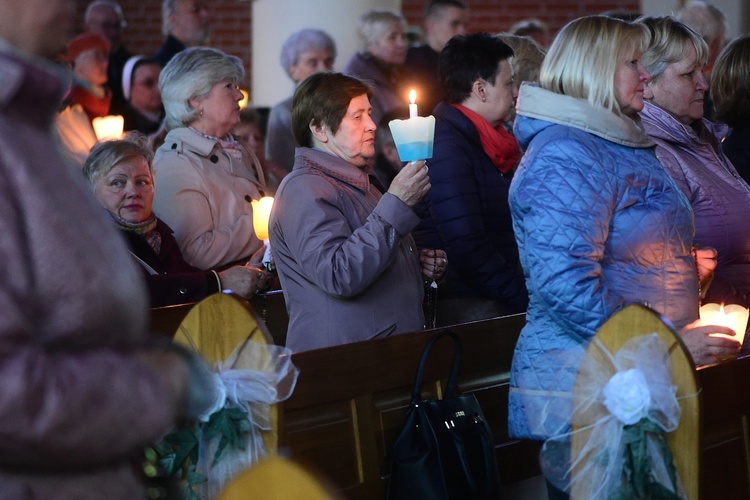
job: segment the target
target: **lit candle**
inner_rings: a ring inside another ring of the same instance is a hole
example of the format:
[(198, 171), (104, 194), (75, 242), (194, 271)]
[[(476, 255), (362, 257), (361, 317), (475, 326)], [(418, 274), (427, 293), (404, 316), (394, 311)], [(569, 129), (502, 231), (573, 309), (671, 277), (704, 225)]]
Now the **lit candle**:
[(123, 133), (124, 123), (124, 118), (119, 115), (109, 115), (109, 116), (93, 118), (92, 123), (97, 140), (110, 139), (120, 139)]
[(252, 200), (251, 203), (253, 211), (253, 224), (256, 235), (260, 240), (268, 240), (268, 225), (271, 209), (273, 204), (274, 198), (269, 196), (265, 196), (258, 200)]
[(249, 102), (249, 94), (247, 90), (239, 88), (241, 89), (239, 89), (243, 97), (239, 102), (238, 104), (242, 110), (243, 109), (246, 108)]
[(409, 107), (409, 117), (412, 118), (416, 118), (418, 115), (418, 110), (416, 102), (416, 92), (413, 88), (409, 93), (409, 98), (410, 102)]
[(700, 318), (701, 324), (705, 326), (712, 325), (726, 326), (732, 329), (736, 334), (734, 337), (717, 333), (711, 334), (711, 336), (728, 338), (743, 342), (750, 312), (747, 308), (739, 305), (727, 305), (712, 303), (703, 305), (700, 309)]
[(257, 237), (264, 242), (266, 248), (262, 262), (269, 271), (271, 270), (271, 247), (269, 239), (269, 234), (268, 227), (270, 215), (274, 200), (274, 198), (269, 196), (265, 196), (258, 200), (251, 200), (253, 212), (253, 227)]

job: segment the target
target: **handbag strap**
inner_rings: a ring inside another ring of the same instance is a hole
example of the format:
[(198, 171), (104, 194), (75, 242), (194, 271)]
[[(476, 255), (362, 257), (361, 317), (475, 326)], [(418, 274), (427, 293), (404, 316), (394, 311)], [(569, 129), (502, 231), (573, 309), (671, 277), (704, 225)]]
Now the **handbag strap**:
[(432, 348), (437, 341), (446, 336), (452, 338), (454, 342), (454, 355), (453, 364), (444, 395), (444, 398), (452, 397), (459, 371), (462, 357), (462, 344), (460, 338), (453, 331), (447, 330), (433, 336), (426, 345), (423, 351), (417, 370), (413, 387), (411, 403), (416, 403), (421, 400), (421, 391), (423, 376), (423, 371), (429, 354)]

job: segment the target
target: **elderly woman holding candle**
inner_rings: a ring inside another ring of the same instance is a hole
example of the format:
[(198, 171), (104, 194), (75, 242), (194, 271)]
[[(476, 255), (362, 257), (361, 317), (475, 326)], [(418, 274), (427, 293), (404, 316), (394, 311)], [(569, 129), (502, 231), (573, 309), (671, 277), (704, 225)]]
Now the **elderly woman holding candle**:
[(514, 133), (526, 151), (511, 185), (510, 200), (514, 228), (530, 298), (526, 322), (514, 351), (510, 381), (509, 430), (514, 437), (542, 440), (570, 431), (573, 389), (581, 359), (593, 336), (609, 317), (628, 303), (645, 303), (669, 320), (678, 330), (697, 364), (710, 363), (739, 349), (738, 341), (709, 336), (713, 333), (733, 334), (728, 327), (694, 325), (698, 319), (699, 285), (696, 263), (703, 278), (710, 274), (702, 261), (695, 262), (692, 245), (694, 228), (690, 203), (653, 154), (653, 143), (641, 128), (638, 112), (644, 107), (643, 94), (651, 75), (641, 66), (641, 54), (649, 39), (644, 26), (598, 15), (573, 20), (559, 32), (542, 65), (539, 86), (522, 84), (518, 100)]
[(294, 96), (292, 121), (295, 138), (303, 147), (296, 149), (294, 170), (281, 182), (271, 213), (270, 240), (289, 315), (287, 346), (296, 352), (381, 337), (422, 329), (425, 324), (422, 312), (423, 279), (439, 279), (447, 266), (446, 254), (439, 250), (418, 250), (409, 233), (419, 221), (412, 208), (430, 188), (424, 161), (410, 163), (394, 178), (387, 193), (383, 193), (373, 184), (365, 169), (368, 161), (375, 156), (374, 141), (376, 127), (371, 117), (371, 88), (358, 80), (338, 73), (317, 73), (300, 84)]
[(639, 21), (647, 26), (651, 35), (649, 45), (643, 56), (644, 66), (653, 78), (645, 89), (646, 102), (640, 115), (647, 133), (656, 144), (656, 156), (691, 203), (695, 218), (695, 246), (715, 248), (718, 253), (718, 261), (712, 282), (706, 293), (704, 302), (735, 304), (750, 307), (750, 190), (750, 185), (743, 180), (722, 150), (721, 143), (728, 131), (727, 126), (713, 123), (703, 118), (705, 94), (709, 87), (702, 70), (708, 57), (708, 48), (705, 41), (689, 27), (670, 17), (649, 17)]
[(521, 156), (517, 142), (502, 126), (511, 116), (516, 92), (511, 65), (513, 51), (498, 38), (489, 34), (458, 35), (450, 40), (440, 55), (440, 73), (449, 101), (438, 104), (433, 113), (436, 119), (434, 147), (429, 174), (432, 187), (418, 211), (422, 220), (415, 237), (421, 246), (445, 249), (452, 262), (440, 291), (438, 320), (445, 325), (525, 311), (527, 296), (512, 227), (507, 198), (513, 172)]
[(357, 27), (361, 45), (359, 52), (355, 54), (345, 67), (344, 73), (369, 82), (374, 86), (374, 93), (371, 100), (373, 110), (372, 118), (375, 123), (380, 123), (384, 115), (405, 108), (405, 90), (403, 86), (403, 68), (408, 48), (404, 33), (406, 22), (402, 16), (394, 12), (385, 10), (371, 10), (362, 15)]
[(85, 162), (84, 174), (92, 185), (98, 199), (126, 240), (130, 251), (143, 269), (149, 289), (151, 306), (156, 307), (198, 301), (213, 293), (226, 289), (247, 297), (266, 287), (269, 275), (259, 268), (260, 262), (255, 262), (255, 267), (245, 266), (235, 266), (222, 271), (202, 271), (186, 263), (169, 227), (155, 216), (152, 210), (154, 187), (151, 164), (152, 153), (144, 137), (135, 135), (126, 140), (104, 141), (96, 144)]
[(262, 252), (263, 243), (257, 238), (253, 230), (251, 201), (259, 199), (266, 189), (262, 167), (254, 155), (233, 138), (230, 132), (240, 121), (239, 101), (243, 97), (236, 84), (244, 74), (241, 59), (211, 48), (196, 47), (180, 52), (166, 65), (158, 80), (166, 115), (167, 136), (154, 157), (155, 184), (156, 192), (154, 206), (157, 216), (172, 228), (184, 257), (189, 264), (204, 270), (246, 262), (253, 254)]

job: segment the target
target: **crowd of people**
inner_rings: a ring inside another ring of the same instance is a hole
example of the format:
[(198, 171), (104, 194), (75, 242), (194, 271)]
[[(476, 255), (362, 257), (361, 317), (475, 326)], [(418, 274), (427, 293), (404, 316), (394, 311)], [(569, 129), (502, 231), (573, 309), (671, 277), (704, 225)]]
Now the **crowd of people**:
[[(409, 46), (405, 17), (391, 10), (368, 10), (356, 24), (361, 46), (341, 73), (332, 71), (338, 53), (332, 35), (312, 27), (291, 34), (283, 44), (280, 60), (296, 91), (264, 115), (240, 108), (243, 61), (208, 45), (210, 6), (199, 0), (163, 0), (163, 45), (152, 54), (132, 54), (123, 44), (124, 14), (115, 0), (93, 0), (84, 12), (83, 33), (73, 36), (74, 12), (67, 0), (0, 0), (0, 123), (4, 270), (0, 370), (6, 383), (1, 404), (0, 491), (43, 497), (106, 488), (135, 499), (142, 485), (130, 464), (132, 452), (161, 436), (177, 419), (194, 417), (214, 403), (210, 374), (199, 358), (170, 344), (155, 343), (146, 330), (147, 308), (194, 301), (227, 289), (246, 297), (267, 289), (277, 276), (290, 318), (286, 345), (297, 352), (420, 330), (426, 326), (424, 297), (438, 288), (437, 324), (445, 325), (525, 312), (527, 321), (514, 352), (509, 409), (510, 435), (540, 441), (570, 430), (571, 395), (578, 365), (592, 337), (607, 319), (629, 303), (645, 304), (664, 317), (681, 336), (696, 364), (712, 363), (741, 349), (730, 328), (699, 324), (700, 301), (750, 306), (750, 153), (746, 140), (750, 118), (750, 36), (728, 41), (726, 20), (717, 8), (696, 0), (672, 18), (610, 13), (573, 20), (554, 36), (543, 22), (530, 18), (503, 34), (471, 33), (469, 6), (461, 0), (431, 0), (425, 11), (422, 41)], [(409, 116), (404, 97), (411, 86), (420, 88), (422, 104), (436, 120), (432, 158), (401, 163), (388, 121)], [(275, 194), (268, 239), (256, 236), (252, 201)], [(97, 141), (94, 119), (114, 114), (124, 116), (124, 137)], [(566, 497), (559, 484), (549, 484), (550, 497)], [(55, 469), (66, 460), (73, 474)], [(270, 243), (271, 265), (263, 262)]]

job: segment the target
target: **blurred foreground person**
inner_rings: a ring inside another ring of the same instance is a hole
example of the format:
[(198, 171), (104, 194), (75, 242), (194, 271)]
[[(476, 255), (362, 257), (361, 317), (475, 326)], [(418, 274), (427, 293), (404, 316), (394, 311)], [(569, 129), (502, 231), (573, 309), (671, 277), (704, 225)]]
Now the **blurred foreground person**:
[(3, 385), (0, 401), (0, 497), (10, 499), (33, 498), (93, 499), (98, 498), (136, 499), (146, 497), (145, 477), (136, 459), (144, 446), (163, 436), (180, 418), (191, 418), (210, 408), (217, 396), (211, 393), (208, 371), (196, 359), (169, 345), (154, 346), (149, 339), (146, 294), (139, 271), (77, 170), (65, 164), (49, 131), (68, 83), (60, 66), (50, 61), (64, 51), (74, 19), (75, 3), (67, 0), (0, 0), (0, 79), (3, 83), (0, 100), (0, 217), (2, 272), (0, 283), (0, 373)]

